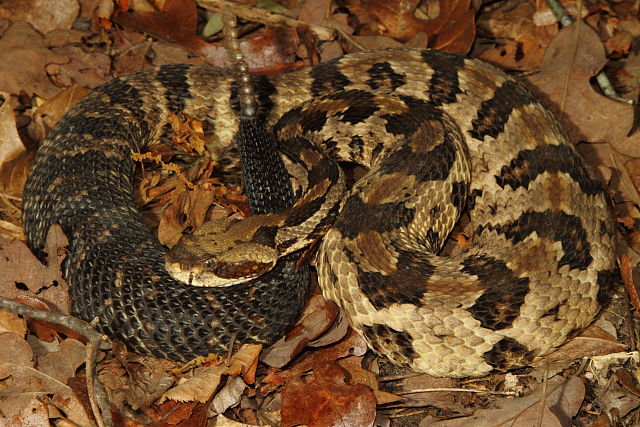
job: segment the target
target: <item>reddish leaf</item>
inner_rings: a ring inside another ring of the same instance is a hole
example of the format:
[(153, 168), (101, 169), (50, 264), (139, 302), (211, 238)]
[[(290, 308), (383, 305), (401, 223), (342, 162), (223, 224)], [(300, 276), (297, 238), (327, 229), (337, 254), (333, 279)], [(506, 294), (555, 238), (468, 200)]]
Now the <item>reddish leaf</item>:
[[(317, 295), (310, 300), (302, 314), (301, 319), (287, 335), (261, 353), (260, 360), (270, 366), (275, 367), (282, 367), (288, 363), (311, 341), (315, 339), (327, 330), (335, 320), (338, 313), (338, 310), (335, 304), (326, 301), (321, 295)], [(343, 335), (336, 339), (341, 339)]]
[(291, 380), (284, 388), (282, 394), (281, 425), (286, 427), (302, 424), (310, 426), (372, 426), (375, 419), (376, 412), (376, 401), (372, 391), (366, 386), (361, 384), (351, 385), (345, 381), (346, 376), (343, 370), (333, 364), (319, 371), (306, 375), (300, 375)]
[(114, 18), (114, 21), (128, 28), (152, 33), (166, 40), (178, 43), (195, 51), (205, 47), (208, 44), (196, 36), (197, 22), (197, 13), (195, 1), (187, 0), (168, 0), (164, 2), (162, 10), (151, 12), (128, 12), (120, 14)]
[(430, 20), (424, 20), (415, 16), (416, 9), (420, 3), (416, 0), (410, 1), (368, 0), (363, 2), (363, 7), (380, 22), (384, 29), (384, 35), (403, 41), (408, 41), (421, 32), (431, 37), (430, 47), (447, 50), (452, 52), (465, 53), (469, 50), (475, 37), (474, 11), (470, 5), (470, 0), (439, 1), (439, 13), (437, 17)]

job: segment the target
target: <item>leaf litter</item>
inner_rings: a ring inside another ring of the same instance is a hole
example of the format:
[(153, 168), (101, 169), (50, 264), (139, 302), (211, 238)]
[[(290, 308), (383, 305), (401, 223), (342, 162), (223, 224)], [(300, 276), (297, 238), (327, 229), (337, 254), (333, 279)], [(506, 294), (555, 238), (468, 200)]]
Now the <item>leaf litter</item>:
[[(399, 370), (374, 357), (332, 304), (323, 300), (314, 284), (314, 292), (297, 327), (270, 348), (243, 347), (234, 355), (220, 356), (181, 371), (175, 363), (130, 353), (117, 341), (102, 354), (98, 375), (117, 414), (113, 422), (195, 425), (504, 425), (632, 425), (639, 423), (638, 313), (629, 306), (624, 289), (618, 288), (600, 320), (531, 369), (466, 381), (432, 377)], [(251, 9), (259, 23), (246, 21), (241, 28), (241, 43), (252, 69), (273, 75), (337, 57), (360, 48), (433, 47), (472, 55), (521, 74), (555, 112), (608, 187), (620, 222), (620, 250), (632, 269), (626, 285), (635, 287), (638, 258), (638, 192), (640, 156), (633, 107), (602, 96), (592, 82), (597, 72), (606, 70), (622, 97), (638, 98), (638, 46), (640, 27), (632, 1), (580, 4), (563, 0), (568, 11), (585, 19), (576, 37), (576, 25), (561, 30), (543, 2), (512, 0), (497, 2), (468, 1), (391, 1), (363, 0), (303, 2), (291, 1), (266, 9), (286, 10), (288, 26), (267, 25), (277, 19), (266, 10)], [(4, 2), (0, 7), (0, 159), (0, 295), (35, 307), (68, 313), (70, 300), (60, 270), (65, 243), (59, 229), (53, 229), (47, 244), (48, 262), (45, 266), (21, 243), (19, 197), (33, 150), (60, 117), (84, 92), (116, 76), (148, 66), (182, 62), (224, 65), (227, 58), (218, 32), (200, 36), (203, 28), (227, 2), (178, 0), (153, 1), (67, 0), (63, 2)], [(84, 342), (71, 331), (0, 310), (0, 384), (0, 423), (9, 425), (94, 424), (85, 386)], [(136, 196), (149, 224), (168, 246), (207, 219), (249, 214), (246, 199), (242, 194), (234, 148), (219, 147), (198, 123), (179, 117), (172, 121), (174, 144), (201, 154), (205, 146), (215, 154), (200, 161), (165, 144), (153, 148), (153, 154), (139, 158), (145, 169), (139, 174)]]

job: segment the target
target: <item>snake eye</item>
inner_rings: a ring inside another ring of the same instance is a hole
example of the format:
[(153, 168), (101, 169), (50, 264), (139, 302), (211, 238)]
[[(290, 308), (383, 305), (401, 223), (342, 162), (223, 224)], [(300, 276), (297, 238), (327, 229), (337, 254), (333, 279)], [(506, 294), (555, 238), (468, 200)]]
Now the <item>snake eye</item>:
[(205, 268), (211, 268), (212, 266), (212, 261), (210, 260), (206, 260), (204, 263)]

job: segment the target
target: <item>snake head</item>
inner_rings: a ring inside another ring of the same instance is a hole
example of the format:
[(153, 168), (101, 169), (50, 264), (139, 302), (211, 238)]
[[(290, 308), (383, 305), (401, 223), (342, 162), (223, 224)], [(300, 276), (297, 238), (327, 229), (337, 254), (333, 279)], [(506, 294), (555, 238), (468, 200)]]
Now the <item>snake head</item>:
[(258, 217), (250, 217), (243, 220), (226, 219), (209, 222), (198, 229), (191, 235), (183, 235), (179, 242), (165, 255), (165, 267), (168, 273), (175, 279), (193, 286), (213, 287), (228, 286), (244, 282), (258, 277), (271, 269), (279, 258), (272, 239), (265, 235), (265, 229), (256, 221), (250, 219)]

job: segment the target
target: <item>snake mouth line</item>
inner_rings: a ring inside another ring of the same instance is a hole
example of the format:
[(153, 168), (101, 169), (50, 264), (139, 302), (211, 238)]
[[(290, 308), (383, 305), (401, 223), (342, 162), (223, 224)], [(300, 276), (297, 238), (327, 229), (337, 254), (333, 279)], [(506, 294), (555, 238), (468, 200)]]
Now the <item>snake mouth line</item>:
[(236, 262), (228, 262), (212, 260), (206, 260), (200, 263), (196, 266), (192, 265), (187, 265), (177, 261), (171, 261), (165, 260), (165, 267), (170, 276), (179, 281), (187, 284), (191, 286), (202, 287), (227, 287), (243, 283), (256, 278), (264, 274), (269, 271), (274, 267), (274, 263), (263, 263), (256, 261), (249, 261), (243, 260)]

